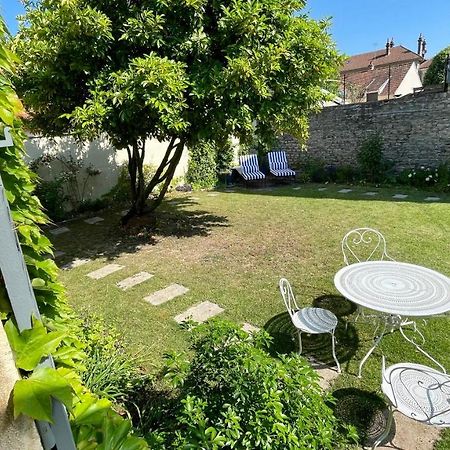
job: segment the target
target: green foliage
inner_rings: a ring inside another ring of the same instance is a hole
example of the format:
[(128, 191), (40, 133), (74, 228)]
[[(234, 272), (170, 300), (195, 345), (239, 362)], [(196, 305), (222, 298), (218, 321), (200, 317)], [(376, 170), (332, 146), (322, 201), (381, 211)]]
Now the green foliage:
[(377, 134), (373, 134), (363, 141), (358, 152), (357, 157), (360, 173), (364, 180), (369, 182), (376, 183), (383, 181), (384, 178), (387, 171), (392, 165), (383, 157), (383, 140), (381, 135)]
[(435, 168), (422, 166), (411, 169), (405, 169), (398, 174), (396, 179), (399, 184), (413, 186), (419, 188), (431, 188), (435, 191), (442, 192), (450, 192), (450, 163), (444, 163)]
[(11, 347), (15, 354), (16, 366), (27, 371), (32, 371), (38, 364), (44, 356), (47, 356), (54, 352), (60, 344), (64, 337), (62, 332), (55, 331), (48, 333), (46, 329), (40, 321), (34, 320), (32, 329), (24, 330), (21, 334), (10, 319), (4, 326)]
[(447, 57), (450, 53), (450, 45), (439, 52), (433, 59), (428, 69), (425, 74), (424, 81), (424, 85), (433, 85), (440, 84), (444, 83), (444, 79), (445, 65)]
[(216, 170), (216, 147), (214, 143), (204, 141), (192, 147), (189, 152), (189, 165), (186, 177), (188, 182), (192, 185), (194, 189), (205, 189), (212, 188), (217, 185), (218, 180)]
[(67, 197), (64, 192), (63, 182), (60, 178), (52, 181), (39, 180), (35, 192), (50, 219), (57, 222), (64, 220), (67, 216), (64, 206), (67, 199)]
[(213, 322), (194, 329), (192, 347), (193, 355), (190, 360), (181, 355), (167, 354), (164, 378), (176, 391), (176, 399), (161, 407), (160, 423), (154, 424), (154, 430), (148, 437), (154, 448), (201, 448), (216, 449), (220, 448), (261, 449), (331, 449), (344, 448), (348, 442), (347, 432), (341, 427), (326, 403), (333, 399), (318, 386), (318, 376), (305, 360), (297, 355), (272, 358), (267, 352), (270, 341), (269, 335), (263, 332), (251, 336), (228, 322)]
[(129, 168), (136, 176), (131, 177), (133, 201), (137, 210), (143, 210), (145, 200), (156, 185), (163, 184), (161, 195), (166, 192), (182, 152), (176, 150), (169, 159), (162, 162), (152, 181), (144, 187), (139, 169), (142, 165), (145, 139), (150, 137), (177, 143), (178, 148), (191, 147), (204, 140), (222, 141), (234, 135), (242, 142), (270, 142), (282, 130), (302, 138), (306, 136), (309, 111), (318, 109), (327, 95), (322, 88), (327, 80), (336, 78), (337, 71), (342, 61), (328, 32), (328, 22), (316, 22), (306, 15), (304, 0), (273, 0), (262, 2), (239, 0), (220, 2), (213, 0), (177, 0), (135, 3), (124, 0), (118, 0), (113, 6), (106, 0), (61, 1), (26, 2), (26, 15), (14, 43), (22, 62), (16, 80), (18, 91), (33, 114), (31, 126), (51, 135), (69, 132), (85, 138), (91, 138), (105, 132), (116, 147), (129, 149)]
[[(11, 345), (16, 354), (18, 366), (22, 368), (24, 378), (16, 383), (13, 394), (15, 416), (25, 414), (40, 420), (51, 421), (51, 397), (56, 398), (67, 406), (75, 436), (82, 440), (76, 439), (77, 447), (87, 449), (112, 448), (105, 440), (105, 436), (111, 441), (111, 430), (117, 429), (121, 442), (125, 443), (130, 438), (134, 444), (121, 447), (121, 443), (114, 448), (147, 448), (145, 442), (132, 436), (122, 438), (124, 428), (128, 433), (130, 424), (122, 425), (126, 421), (111, 409), (108, 400), (102, 400), (87, 391), (81, 383), (79, 373), (83, 368), (83, 344), (79, 339), (79, 324), (67, 304), (64, 289), (57, 279), (57, 268), (54, 262), (46, 257), (52, 252), (51, 242), (41, 233), (40, 226), (48, 221), (42, 210), (40, 202), (34, 194), (37, 176), (24, 163), (24, 135), (19, 115), (23, 113), (21, 104), (12, 86), (11, 79), (15, 57), (5, 48), (6, 32), (3, 22), (0, 18), (0, 118), (6, 126), (10, 126), (14, 145), (0, 151), (0, 171), (12, 216), (36, 299), (46, 331), (41, 323), (35, 321), (32, 329), (18, 332), (13, 325), (12, 311), (7, 299), (3, 281), (0, 277), (0, 285), (2, 297), (0, 317), (9, 319), (6, 326)], [(36, 364), (50, 352), (59, 368), (40, 367), (35, 369)], [(86, 418), (82, 426), (78, 423), (82, 411)], [(95, 410), (97, 414), (86, 415), (87, 410)], [(66, 29), (65, 33), (70, 33), (72, 29)], [(113, 420), (114, 428), (108, 422)], [(79, 41), (80, 47), (85, 44)]]
[(89, 318), (84, 321), (82, 339), (86, 346), (85, 351), (87, 358), (85, 363), (86, 369), (82, 374), (82, 379), (85, 385), (94, 393), (117, 403), (125, 407), (133, 402), (133, 397), (146, 378), (140, 367), (140, 358), (130, 355), (122, 343), (119, 335), (110, 326), (106, 327), (102, 321), (96, 318)]

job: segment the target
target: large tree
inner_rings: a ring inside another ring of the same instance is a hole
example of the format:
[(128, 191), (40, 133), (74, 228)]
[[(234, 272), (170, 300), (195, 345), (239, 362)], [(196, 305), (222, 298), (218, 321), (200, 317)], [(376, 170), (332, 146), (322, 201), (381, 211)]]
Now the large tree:
[[(157, 207), (167, 190), (185, 146), (192, 146), (204, 139), (221, 140), (232, 134), (245, 143), (255, 139), (268, 143), (278, 132), (288, 132), (303, 138), (307, 131), (307, 114), (319, 107), (326, 94), (322, 88), (326, 80), (335, 78), (341, 60), (327, 31), (328, 23), (314, 21), (303, 12), (306, 1), (299, 0), (25, 0), (27, 9), (14, 45), (23, 63), (16, 84), (32, 119), (31, 125), (47, 135), (71, 133), (83, 138), (92, 138), (105, 133), (116, 148), (127, 148), (129, 158), (128, 167), (131, 180), (132, 206), (128, 217), (145, 212), (147, 198), (160, 185), (159, 195), (154, 197), (147, 210)], [(145, 183), (143, 168), (147, 137), (169, 142), (167, 151), (152, 180)]]
[(450, 54), (450, 45), (442, 50), (435, 56), (434, 56), (430, 65), (428, 69), (425, 74), (424, 81), (424, 85), (433, 85), (440, 84), (444, 83), (445, 79), (445, 71), (447, 58)]

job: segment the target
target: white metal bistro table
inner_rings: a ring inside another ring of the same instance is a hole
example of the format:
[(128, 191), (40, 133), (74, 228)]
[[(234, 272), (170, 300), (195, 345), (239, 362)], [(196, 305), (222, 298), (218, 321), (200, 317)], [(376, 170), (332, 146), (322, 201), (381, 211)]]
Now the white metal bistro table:
[(382, 326), (382, 331), (375, 337), (373, 346), (367, 353), (360, 363), (358, 376), (361, 377), (362, 367), (388, 330), (392, 331), (399, 330), (403, 337), (437, 365), (445, 372), (445, 368), (425, 351), (412, 339), (405, 334), (404, 326), (412, 325), (414, 332), (419, 334), (423, 342), (425, 341), (423, 335), (417, 328), (415, 321), (408, 318), (413, 317), (426, 317), (444, 314), (450, 311), (450, 278), (436, 271), (420, 266), (407, 263), (391, 261), (368, 261), (349, 265), (339, 270), (335, 275), (334, 282), (338, 291), (349, 300), (361, 306), (381, 313), (378, 318), (379, 322), (376, 331)]

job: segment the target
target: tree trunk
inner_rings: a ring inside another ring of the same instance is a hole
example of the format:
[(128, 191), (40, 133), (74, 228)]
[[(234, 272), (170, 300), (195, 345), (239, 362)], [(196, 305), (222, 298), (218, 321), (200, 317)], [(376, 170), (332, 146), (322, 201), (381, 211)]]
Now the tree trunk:
[[(134, 216), (154, 211), (161, 203), (173, 178), (176, 168), (181, 158), (184, 147), (184, 141), (180, 141), (175, 145), (176, 138), (173, 137), (168, 146), (165, 155), (153, 177), (147, 185), (145, 183), (143, 165), (145, 154), (145, 140), (138, 140), (132, 145), (131, 149), (127, 147), (128, 157), (128, 169), (130, 176), (132, 204), (130, 209), (126, 215), (120, 220), (123, 226)], [(146, 202), (149, 196), (155, 187), (162, 182), (165, 182), (158, 196), (152, 203), (149, 208), (146, 208)], [(175, 150), (172, 156), (173, 149)]]

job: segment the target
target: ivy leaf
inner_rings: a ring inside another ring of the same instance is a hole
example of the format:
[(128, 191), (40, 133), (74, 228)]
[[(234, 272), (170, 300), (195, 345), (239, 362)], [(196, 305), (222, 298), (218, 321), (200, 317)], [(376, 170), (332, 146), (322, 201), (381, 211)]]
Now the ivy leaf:
[(36, 420), (41, 420), (53, 423), (52, 414), (52, 397), (62, 402), (69, 409), (72, 405), (73, 391), (68, 381), (53, 368), (43, 367), (36, 369), (29, 378), (17, 381), (14, 387), (13, 393), (14, 413), (16, 419), (21, 413), (31, 417)]
[(61, 332), (55, 331), (48, 333), (46, 329), (40, 321), (33, 319), (33, 328), (24, 330), (21, 334), (11, 320), (7, 321), (4, 327), (9, 341), (12, 348), (15, 353), (16, 361), (16, 366), (24, 370), (29, 371), (33, 370), (38, 364), (42, 358), (54, 352), (61, 342), (65, 335)]

